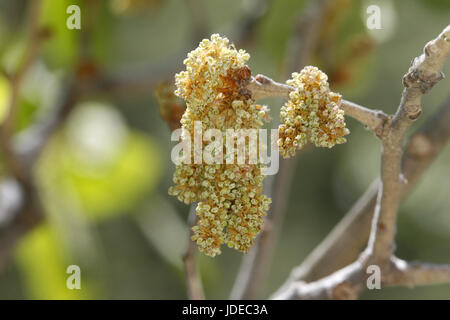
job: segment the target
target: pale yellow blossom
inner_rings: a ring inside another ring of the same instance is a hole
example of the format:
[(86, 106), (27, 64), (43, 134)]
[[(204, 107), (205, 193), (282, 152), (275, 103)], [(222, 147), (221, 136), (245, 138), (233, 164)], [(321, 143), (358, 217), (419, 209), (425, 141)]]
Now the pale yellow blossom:
[(279, 127), (279, 138), (278, 142), (281, 155), (286, 158), (293, 156), (296, 150), (300, 149), (309, 141), (320, 147), (326, 147), (330, 148), (337, 144), (346, 143), (344, 136), (349, 134), (349, 130), (346, 127), (344, 116), (344, 112), (340, 106), (340, 95), (330, 91), (326, 74), (321, 71), (316, 67), (311, 66), (307, 66), (298, 73), (293, 73), (292, 78), (285, 83), (297, 89), (290, 93), (289, 99), (281, 109), (280, 113), (281, 123)]

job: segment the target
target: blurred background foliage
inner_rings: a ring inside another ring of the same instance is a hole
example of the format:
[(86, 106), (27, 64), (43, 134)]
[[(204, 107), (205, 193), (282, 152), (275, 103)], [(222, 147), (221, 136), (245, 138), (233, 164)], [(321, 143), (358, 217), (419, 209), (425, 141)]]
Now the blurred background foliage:
[[(188, 207), (167, 195), (175, 166), (170, 161), (170, 130), (160, 114), (152, 80), (147, 86), (131, 85), (122, 90), (105, 90), (80, 100), (62, 128), (50, 140), (34, 169), (47, 220), (21, 240), (8, 267), (0, 276), (0, 298), (52, 299), (95, 298), (130, 299), (184, 299), (186, 295), (181, 257), (187, 240), (186, 222)], [(216, 0), (114, 0), (108, 1), (44, 0), (39, 17), (40, 24), (46, 35), (38, 57), (25, 77), (18, 105), (19, 114), (14, 124), (18, 139), (33, 123), (50, 116), (70, 81), (81, 81), (94, 75), (119, 76), (124, 75), (130, 79), (157, 78), (157, 82), (172, 80), (174, 72), (181, 70), (183, 57), (196, 46), (200, 35), (218, 32), (234, 41), (241, 33), (252, 10), (260, 10), (262, 14), (249, 35), (236, 45), (251, 53), (250, 66), (254, 74), (261, 73), (283, 82), (291, 70), (286, 70), (286, 48), (306, 1)], [(336, 0), (326, 19), (320, 35), (320, 45), (312, 62), (327, 72), (333, 89), (342, 93), (346, 99), (391, 113), (397, 108), (402, 88), (401, 79), (413, 57), (450, 22), (450, 2), (443, 0), (378, 0), (368, 1)], [(310, 148), (297, 157), (298, 164), (284, 222), (270, 272), (261, 295), (266, 298), (327, 234), (377, 176), (379, 171), (380, 147), (379, 141), (352, 119), (347, 120), (352, 133), (347, 143), (330, 150)], [(410, 260), (420, 259), (432, 262), (450, 262), (450, 148), (447, 147), (402, 206), (398, 228), (398, 256)], [(0, 122), (4, 117), (12, 90), (7, 75), (16, 69), (25, 56), (29, 0), (0, 0)], [(207, 298), (227, 298), (243, 255), (225, 248), (222, 255), (214, 259), (199, 255), (198, 260)], [(450, 285), (441, 285), (414, 289), (394, 288), (364, 293), (363, 298), (450, 298)], [(424, 97), (424, 114), (413, 128), (418, 128), (448, 96), (449, 81), (443, 81)], [(370, 3), (381, 6), (382, 30), (366, 30), (366, 8)], [(66, 267), (72, 264), (79, 265), (82, 271), (82, 290), (67, 290), (66, 285)], [(82, 30), (68, 30), (66, 9), (71, 3), (81, 6)], [(268, 127), (276, 127), (279, 99), (268, 99), (274, 121)], [(7, 174), (0, 162), (0, 175)], [(443, 73), (450, 74), (448, 62)]]

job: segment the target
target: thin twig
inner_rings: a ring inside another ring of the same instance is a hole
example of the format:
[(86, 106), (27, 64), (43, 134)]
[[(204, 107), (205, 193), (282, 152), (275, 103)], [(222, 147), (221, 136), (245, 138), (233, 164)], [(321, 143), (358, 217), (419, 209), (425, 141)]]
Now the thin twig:
[(187, 247), (185, 252), (183, 256), (183, 260), (185, 272), (187, 290), (188, 294), (188, 298), (192, 300), (204, 300), (204, 295), (201, 280), (197, 269), (197, 265), (195, 257), (196, 247), (195, 242), (192, 241), (191, 238), (193, 234), (192, 228), (195, 224), (197, 219), (196, 212), (196, 204), (192, 204), (189, 211), (188, 220), (189, 232), (189, 236), (187, 240)]
[(309, 254), (301, 264), (293, 269), (290, 276), (279, 290), (281, 290), (295, 281), (304, 281), (309, 282), (317, 280), (326, 276), (342, 268), (355, 260), (364, 248), (369, 236), (371, 223), (375, 206), (379, 185), (379, 180), (375, 180), (367, 190), (344, 217), (332, 230), (320, 244), (315, 247), (313, 251)]
[(385, 124), (388, 119), (388, 117), (383, 111), (370, 109), (367, 108), (346, 100), (342, 100), (341, 106), (344, 111), (345, 115), (351, 116), (353, 118), (364, 124), (366, 128), (371, 131), (377, 136), (381, 135), (383, 128)]
[[(316, 281), (308, 283), (300, 281), (292, 283), (283, 290), (278, 292), (271, 298), (281, 300), (293, 299), (296, 300), (321, 299), (357, 299), (362, 288), (365, 287), (368, 275), (362, 265), (356, 261), (328, 276)], [(381, 283), (381, 287), (400, 286), (406, 286), (411, 287), (421, 285), (425, 285), (450, 283), (450, 265), (437, 265), (425, 263), (415, 262), (408, 263), (395, 257), (391, 257), (388, 268), (382, 273)]]
[(384, 284), (387, 286), (405, 286), (412, 287), (420, 285), (425, 285), (446, 283), (450, 283), (450, 265), (443, 265), (418, 262), (407, 262), (398, 258), (394, 257), (391, 258), (391, 262), (394, 266), (394, 271), (389, 276), (384, 279)]
[(19, 211), (14, 213), (13, 219), (6, 224), (1, 226), (0, 231), (0, 275), (4, 272), (16, 245), (19, 240), (42, 221), (43, 215), (39, 204), (36, 198), (31, 199), (27, 196)]
[[(343, 99), (341, 103), (341, 107), (344, 111), (345, 115), (352, 117), (362, 123), (368, 130), (372, 131), (375, 135), (379, 136), (382, 134), (385, 123), (388, 121), (388, 116), (383, 111), (370, 109), (349, 101)], [(277, 82), (264, 75), (257, 75), (251, 78), (246, 88), (252, 92), (253, 99), (257, 100), (269, 97), (276, 97), (289, 98), (289, 93), (297, 89), (291, 86)]]

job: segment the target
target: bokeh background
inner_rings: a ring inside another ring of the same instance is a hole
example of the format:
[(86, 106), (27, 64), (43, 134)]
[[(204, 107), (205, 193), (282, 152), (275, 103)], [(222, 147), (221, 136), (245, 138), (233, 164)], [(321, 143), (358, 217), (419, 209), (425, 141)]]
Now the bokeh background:
[[(161, 115), (162, 106), (156, 98), (155, 90), (162, 81), (173, 81), (174, 73), (183, 69), (182, 60), (203, 36), (218, 32), (251, 54), (249, 65), (254, 74), (261, 73), (283, 82), (292, 70), (286, 70), (289, 41), (294, 35), (294, 28), (308, 1), (218, 0), (85, 0), (44, 0), (38, 18), (45, 35), (36, 58), (28, 70), (21, 89), (15, 126), (17, 144), (30, 127), (50, 116), (63, 98), (71, 83), (100, 79), (101, 85), (76, 98), (75, 106), (61, 128), (51, 137), (34, 168), (35, 178), (47, 219), (20, 239), (5, 269), (0, 271), (0, 299), (183, 299), (187, 297), (181, 257), (187, 242), (188, 229), (186, 223), (189, 208), (167, 194), (175, 167), (170, 160), (171, 143), (169, 126)], [(319, 43), (311, 62), (327, 72), (333, 90), (342, 93), (345, 99), (393, 114), (400, 100), (403, 76), (412, 58), (420, 54), (427, 42), (437, 36), (450, 21), (450, 2), (443, 0), (354, 1), (336, 0), (324, 22)], [(327, 234), (378, 175), (380, 163), (380, 142), (353, 119), (347, 120), (351, 133), (347, 143), (331, 149), (310, 148), (299, 154), (285, 216), (272, 263), (260, 297), (267, 297), (279, 287), (289, 274)], [(450, 148), (446, 147), (415, 189), (401, 206), (398, 227), (398, 256), (410, 260), (418, 259), (438, 263), (450, 262)], [(5, 117), (12, 85), (6, 75), (15, 70), (26, 53), (32, 0), (0, 0), (0, 119)], [(199, 266), (207, 299), (223, 299), (229, 296), (243, 254), (224, 247), (223, 254), (213, 259), (197, 253)], [(446, 299), (450, 298), (450, 284), (411, 289), (392, 288), (364, 293), (363, 298), (372, 299)], [(423, 115), (413, 127), (417, 129), (448, 97), (450, 84), (444, 79), (423, 100)], [(66, 289), (66, 267), (71, 264), (80, 265), (82, 272), (82, 290)], [(366, 9), (371, 3), (381, 6), (382, 30), (366, 29)], [(68, 30), (66, 7), (75, 3), (81, 7), (81, 30)], [(281, 100), (271, 99), (264, 101), (270, 107), (273, 120), (267, 127), (276, 128)], [(9, 176), (5, 166), (0, 165), (1, 179)], [(450, 63), (446, 63), (444, 73), (450, 74)], [(11, 217), (0, 217), (0, 225)]]

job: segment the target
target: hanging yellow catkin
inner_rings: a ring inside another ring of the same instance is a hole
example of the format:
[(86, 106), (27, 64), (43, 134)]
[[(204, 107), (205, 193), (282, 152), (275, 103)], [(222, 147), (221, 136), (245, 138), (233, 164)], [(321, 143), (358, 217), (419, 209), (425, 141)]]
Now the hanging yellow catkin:
[[(199, 250), (212, 257), (221, 253), (221, 245), (226, 244), (230, 247), (244, 252), (248, 252), (261, 228), (271, 200), (261, 193), (264, 177), (261, 173), (262, 164), (249, 164), (247, 160), (244, 164), (178, 164), (173, 179), (175, 185), (168, 192), (187, 204), (197, 202), (197, 225), (193, 227), (194, 234), (192, 240), (198, 244)], [(262, 119), (267, 118), (266, 109), (254, 103), (249, 93), (242, 90), (242, 84), (250, 79), (250, 70), (246, 64), (250, 57), (244, 50), (237, 50), (229, 44), (228, 39), (215, 34), (209, 39), (203, 40), (196, 49), (189, 53), (184, 62), (186, 69), (176, 75), (176, 94), (185, 100), (187, 107), (181, 121), (182, 128), (193, 137), (195, 127), (193, 122), (200, 121), (202, 133), (209, 129), (219, 129), (224, 135), (227, 129), (258, 129), (262, 127)], [(204, 142), (203, 151), (209, 143)]]

